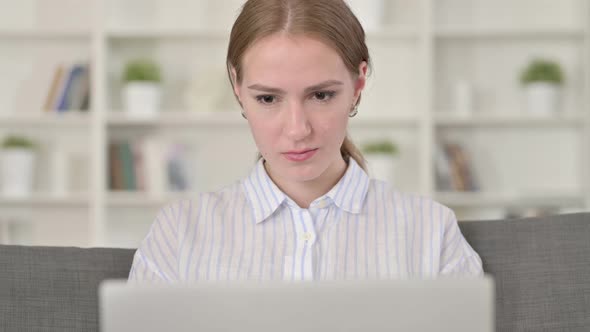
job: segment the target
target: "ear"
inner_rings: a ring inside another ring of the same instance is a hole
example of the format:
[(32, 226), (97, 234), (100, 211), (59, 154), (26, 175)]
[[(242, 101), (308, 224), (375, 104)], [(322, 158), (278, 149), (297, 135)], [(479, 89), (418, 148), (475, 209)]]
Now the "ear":
[(354, 103), (352, 104), (356, 105), (360, 97), (361, 92), (365, 88), (366, 84), (367, 76), (368, 65), (366, 61), (362, 61), (360, 65), (359, 66), (359, 72), (358, 76), (355, 80), (354, 85), (355, 92), (354, 93)]
[(232, 66), (230, 69), (230, 74), (233, 87), (233, 91), (236, 96), (236, 97), (240, 103), (241, 105), (241, 90), (239, 85), (237, 82), (237, 73), (234, 67)]

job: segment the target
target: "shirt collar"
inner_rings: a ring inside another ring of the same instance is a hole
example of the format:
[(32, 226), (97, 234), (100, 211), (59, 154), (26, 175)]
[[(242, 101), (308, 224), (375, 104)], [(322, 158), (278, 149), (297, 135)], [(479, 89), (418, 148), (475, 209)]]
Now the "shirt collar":
[[(260, 223), (270, 217), (288, 197), (276, 186), (264, 168), (264, 160), (260, 159), (251, 172), (242, 182), (246, 195), (252, 207), (255, 220), (256, 223)], [(368, 190), (370, 179), (366, 173), (353, 158), (349, 158), (347, 170), (338, 182), (328, 193), (313, 202), (324, 201), (328, 198), (339, 208), (348, 212), (357, 214), (361, 212), (364, 200)]]
[(348, 166), (346, 171), (342, 178), (338, 182), (325, 196), (329, 197), (339, 208), (348, 212), (357, 214), (361, 212), (364, 201), (369, 188), (370, 179), (366, 172), (363, 170), (353, 158), (349, 158)]
[(247, 197), (252, 207), (256, 224), (262, 222), (274, 213), (287, 197), (275, 184), (269, 176), (266, 171), (263, 165), (264, 161), (261, 157), (256, 164), (249, 175), (242, 181), (242, 185), (245, 191)]

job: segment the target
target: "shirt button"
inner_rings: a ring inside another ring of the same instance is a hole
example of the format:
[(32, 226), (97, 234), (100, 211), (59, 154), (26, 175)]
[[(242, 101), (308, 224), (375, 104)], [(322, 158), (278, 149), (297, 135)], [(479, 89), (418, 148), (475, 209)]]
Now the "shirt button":
[(308, 242), (309, 240), (310, 242), (313, 237), (313, 235), (311, 233), (307, 232), (303, 234), (303, 240), (307, 242)]

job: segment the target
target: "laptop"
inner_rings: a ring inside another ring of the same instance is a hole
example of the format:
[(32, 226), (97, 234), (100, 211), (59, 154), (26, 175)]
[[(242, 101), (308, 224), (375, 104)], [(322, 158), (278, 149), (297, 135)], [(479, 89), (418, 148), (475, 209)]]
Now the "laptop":
[(267, 282), (211, 282), (165, 285), (129, 284), (124, 280), (105, 280), (99, 286), (99, 297), (100, 331), (105, 332), (144, 331), (238, 331), (242, 332), (363, 331), (451, 331), (456, 332), (471, 331), (494, 332), (494, 310), (495, 296), (493, 279), (487, 275), (482, 278), (456, 279), (367, 281)]

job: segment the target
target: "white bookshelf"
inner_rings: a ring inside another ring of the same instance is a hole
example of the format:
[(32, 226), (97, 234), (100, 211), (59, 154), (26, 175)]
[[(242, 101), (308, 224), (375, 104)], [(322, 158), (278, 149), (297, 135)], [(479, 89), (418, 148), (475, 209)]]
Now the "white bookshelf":
[(523, 39), (583, 39), (585, 35), (583, 28), (563, 27), (559, 27), (549, 28), (541, 26), (535, 27), (478, 27), (474, 28), (458, 26), (442, 26), (436, 28), (435, 37), (442, 40), (463, 39), (510, 39), (514, 40)]
[(114, 208), (159, 208), (172, 201), (182, 199), (187, 197), (187, 195), (183, 193), (174, 193), (172, 192), (160, 193), (156, 195), (145, 193), (115, 192), (110, 192), (108, 195), (107, 202), (108, 206)]
[[(387, 0), (383, 29), (366, 32), (375, 67), (357, 117), (350, 120), (350, 133), (357, 144), (372, 138), (389, 137), (398, 143), (402, 152), (396, 177), (400, 189), (432, 197), (470, 218), (481, 210), (540, 206), (582, 210), (590, 207), (590, 45), (589, 0), (544, 1), (526, 0), (423, 0), (415, 1)], [(0, 135), (17, 130), (41, 140), (62, 140), (87, 152), (86, 193), (57, 197), (45, 194), (47, 183), (40, 185), (39, 193), (25, 200), (0, 199), (0, 206), (9, 208), (59, 211), (60, 228), (71, 226), (72, 232), (65, 237), (62, 229), (37, 231), (34, 243), (97, 246), (135, 246), (143, 236), (159, 207), (191, 193), (156, 193), (112, 192), (108, 190), (107, 147), (110, 140), (158, 135), (175, 138), (193, 144), (200, 157), (198, 186), (193, 191), (214, 190), (246, 175), (253, 163), (255, 149), (247, 124), (240, 115), (233, 97), (225, 91), (223, 103), (197, 111), (186, 105), (184, 94), (189, 80), (208, 79), (225, 75), (224, 60), (232, 16), (240, 1), (212, 2), (202, 0), (186, 1), (94, 0), (85, 3), (69, 0), (58, 0), (51, 6), (41, 0), (25, 0), (18, 5), (2, 0), (15, 12), (0, 14), (0, 51), (9, 50), (0, 60), (0, 68), (10, 68), (9, 77), (0, 80), (0, 100), (16, 100), (11, 104), (0, 104)], [(522, 93), (516, 79), (526, 61), (537, 54), (558, 59), (565, 70), (567, 83), (564, 88), (563, 110), (555, 116), (544, 118), (530, 116), (523, 112)], [(157, 117), (148, 119), (131, 118), (124, 112), (120, 96), (121, 84), (119, 79), (123, 64), (134, 56), (147, 56), (161, 63), (164, 77), (163, 109)], [(56, 61), (92, 60), (92, 98), (90, 111), (49, 114), (40, 110)], [(482, 189), (477, 192), (440, 192), (436, 186), (434, 150), (441, 139), (464, 141)], [(476, 90), (473, 114), (463, 115), (453, 112), (452, 85), (457, 78), (467, 79)], [(42, 71), (38, 85), (33, 87), (29, 68)], [(29, 98), (15, 87), (19, 81), (32, 90)], [(211, 83), (217, 89), (228, 89), (224, 77)], [(63, 11), (78, 14), (68, 16), (71, 22), (63, 17)], [(225, 154), (216, 151), (233, 151)]]
[(38, 193), (30, 197), (22, 198), (4, 197), (0, 195), (0, 206), (9, 207), (18, 207), (41, 208), (45, 207), (58, 208), (78, 208), (83, 207), (87, 209), (91, 202), (88, 194), (84, 193), (72, 194), (60, 196), (49, 194)]
[(214, 40), (227, 40), (231, 30), (190, 29), (184, 28), (115, 28), (113, 29), (109, 29), (105, 34), (106, 38), (117, 39), (184, 39), (203, 40), (201, 41)]
[(508, 193), (489, 193), (437, 192), (434, 196), (440, 202), (447, 205), (464, 208), (470, 208), (477, 207), (481, 208), (492, 207), (522, 207), (526, 208), (532, 206), (565, 208), (574, 207), (578, 207), (584, 204), (584, 195), (580, 193), (554, 192), (556, 193), (549, 192), (541, 194), (537, 193), (522, 194)]
[(0, 30), (0, 40), (8, 40), (12, 39), (21, 41), (26, 40), (53, 40), (57, 41), (70, 40), (88, 40), (92, 37), (91, 31), (68, 29), (55, 30), (51, 29), (41, 29), (37, 28), (19, 29), (10, 28)]
[(40, 111), (36, 113), (31, 112), (30, 114), (2, 116), (0, 116), (0, 126), (5, 127), (32, 127), (55, 128), (62, 128), (89, 127), (91, 124), (91, 119), (89, 114), (74, 110), (64, 114), (49, 113)]
[(414, 40), (420, 38), (420, 31), (416, 27), (408, 26), (396, 26), (390, 27), (384, 26), (381, 30), (377, 31), (367, 31), (366, 36), (368, 41), (381, 41), (385, 42)]
[(561, 115), (545, 117), (521, 115), (478, 115), (464, 116), (451, 113), (436, 114), (434, 121), (438, 127), (503, 127), (507, 128), (512, 127), (527, 127), (531, 128), (556, 127), (567, 127), (584, 129), (585, 114)]
[(156, 117), (152, 118), (145, 118), (129, 117), (122, 111), (114, 111), (107, 117), (108, 125), (113, 126), (121, 127), (142, 126), (188, 127), (219, 126), (236, 126), (247, 127), (247, 123), (241, 117), (236, 117), (235, 112), (224, 111), (214, 112), (200, 112), (178, 111), (169, 111), (163, 112)]

